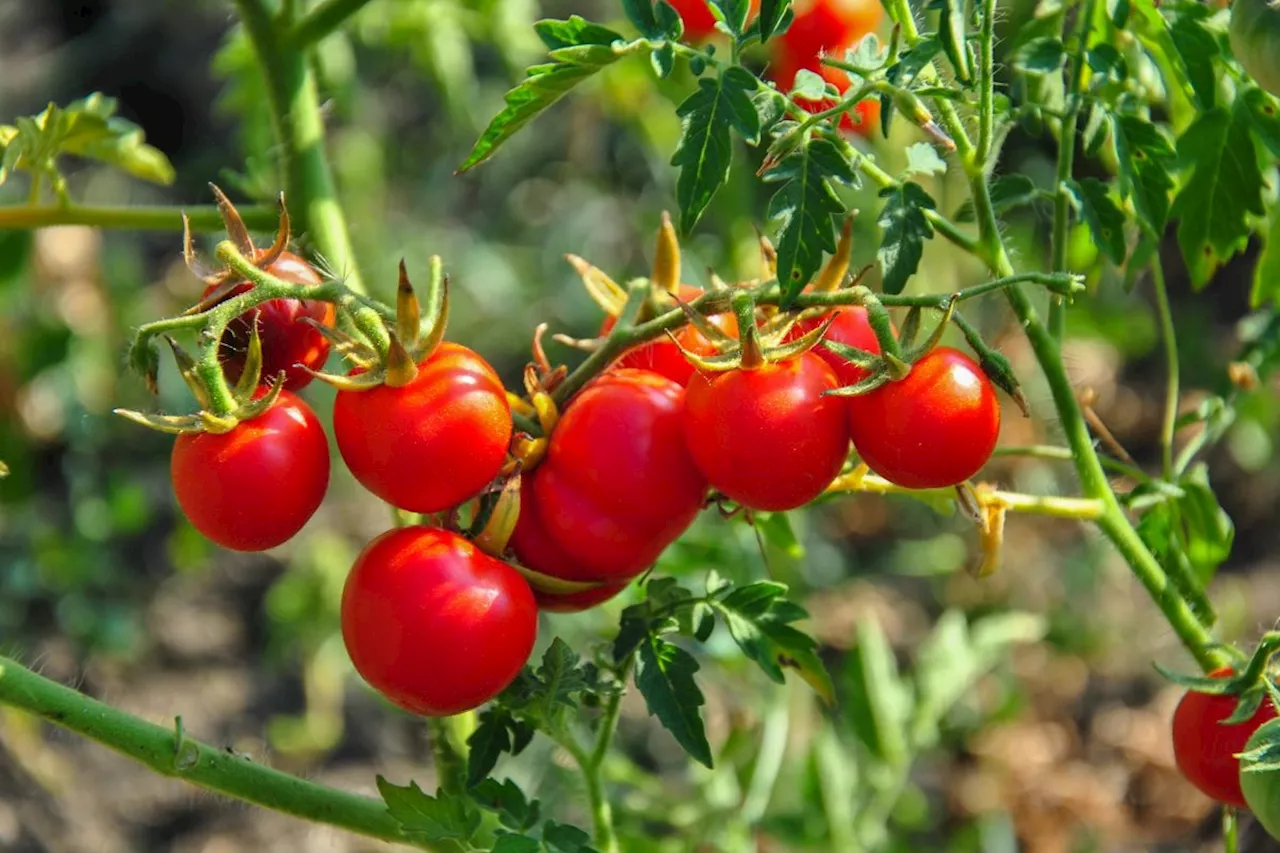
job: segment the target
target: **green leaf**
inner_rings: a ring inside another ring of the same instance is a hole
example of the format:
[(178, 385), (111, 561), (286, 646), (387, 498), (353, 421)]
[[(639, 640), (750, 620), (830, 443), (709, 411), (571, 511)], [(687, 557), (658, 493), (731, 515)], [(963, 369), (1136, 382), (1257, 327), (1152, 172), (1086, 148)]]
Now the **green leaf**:
[(755, 516), (754, 524), (767, 544), (793, 561), (804, 560), (805, 550), (794, 531), (789, 515), (785, 512), (773, 512), (771, 513), (760, 513)]
[(1147, 232), (1157, 236), (1162, 234), (1169, 215), (1171, 191), (1175, 185), (1170, 175), (1175, 159), (1174, 149), (1161, 130), (1154, 124), (1133, 116), (1113, 115), (1112, 122), (1118, 167), (1118, 186), (1121, 196), (1132, 200), (1140, 222)]
[(787, 587), (777, 582), (761, 581), (736, 588), (714, 601), (712, 606), (721, 614), (731, 635), (747, 657), (756, 662), (765, 674), (777, 683), (785, 683), (785, 669), (793, 669), (829, 704), (834, 703), (834, 691), (829, 675), (816, 650), (816, 641), (790, 624), (809, 617), (803, 608), (784, 598)]
[(541, 805), (538, 800), (529, 801), (519, 786), (510, 779), (499, 782), (493, 779), (487, 779), (472, 789), (471, 796), (476, 803), (483, 808), (495, 812), (503, 826), (517, 832), (523, 832), (536, 826), (540, 818)]
[(1280, 158), (1280, 109), (1275, 98), (1255, 86), (1251, 86), (1236, 97), (1242, 99), (1247, 109), (1257, 137), (1274, 156)]
[(753, 144), (759, 141), (760, 119), (751, 96), (757, 87), (756, 77), (736, 65), (714, 79), (700, 78), (697, 90), (679, 106), (677, 111), (682, 120), (682, 139), (670, 163), (680, 168), (676, 191), (681, 213), (681, 230), (687, 234), (702, 216), (714, 195), (727, 182), (733, 151), (730, 129), (734, 130), (746, 141)]
[(967, 44), (965, 15), (967, 7), (967, 0), (942, 0), (939, 18), (939, 36), (941, 44), (953, 68), (957, 80), (967, 85), (972, 79), (972, 65)]
[(1184, 492), (1184, 497), (1178, 502), (1183, 522), (1183, 546), (1187, 557), (1203, 583), (1208, 584), (1218, 567), (1229, 557), (1234, 539), (1234, 526), (1232, 520), (1222, 508), (1209, 483), (1207, 466), (1201, 462), (1188, 470), (1179, 480), (1178, 484)]
[(907, 165), (903, 173), (904, 178), (913, 174), (932, 175), (938, 175), (945, 174), (948, 166), (929, 142), (918, 142), (911, 145), (906, 149)]
[(911, 711), (911, 696), (900, 676), (895, 658), (878, 620), (872, 616), (857, 622), (857, 646), (847, 660), (848, 695), (844, 706), (855, 734), (875, 757), (891, 765), (900, 764), (907, 756), (906, 727)]
[(768, 218), (780, 220), (777, 242), (778, 262), (778, 279), (784, 290), (784, 303), (798, 294), (822, 265), (825, 254), (834, 252), (836, 247), (835, 231), (837, 219), (844, 217), (845, 207), (835, 192), (833, 184), (857, 185), (857, 176), (844, 151), (827, 138), (814, 138), (797, 148), (764, 174), (764, 181), (783, 184), (769, 201)]
[(1264, 215), (1261, 196), (1263, 179), (1258, 167), (1256, 147), (1250, 132), (1251, 120), (1243, 99), (1238, 99), (1230, 112), (1221, 108), (1202, 113), (1178, 139), (1177, 153), (1180, 164), (1193, 169), (1192, 175), (1175, 198), (1170, 214), (1181, 219), (1177, 235), (1194, 286), (1198, 289), (1206, 285), (1216, 268), (1246, 246), (1250, 232), (1246, 219), (1247, 214)]
[(503, 834), (497, 838), (490, 853), (538, 853), (543, 849), (541, 843), (536, 839), (525, 835)]
[[(991, 184), (989, 190), (993, 211), (998, 217), (1015, 208), (1031, 204), (1039, 198), (1039, 193), (1032, 179), (1022, 174), (1008, 174), (996, 178)], [(957, 222), (972, 222), (975, 218), (974, 203), (970, 200), (965, 202), (958, 208), (954, 217)]]
[(718, 11), (720, 16), (736, 36), (740, 36), (744, 30), (750, 10), (749, 0), (710, 0), (709, 5), (713, 11)]
[(1199, 619), (1206, 624), (1213, 624), (1216, 620), (1214, 609), (1206, 591), (1206, 580), (1199, 575), (1190, 561), (1182, 543), (1181, 512), (1177, 502), (1165, 501), (1150, 508), (1142, 516), (1136, 526), (1137, 532), (1163, 567), (1171, 583), (1168, 596), (1180, 598), (1188, 604)]
[(695, 760), (710, 768), (713, 762), (700, 711), (705, 700), (693, 677), (699, 668), (697, 661), (686, 651), (656, 636), (650, 635), (640, 644), (635, 680), (649, 710)]
[(1089, 68), (1100, 75), (1113, 77), (1122, 81), (1128, 74), (1127, 64), (1122, 54), (1110, 44), (1103, 43), (1092, 46), (1087, 53), (1086, 57)]
[(598, 674), (593, 664), (582, 665), (580, 657), (561, 638), (556, 637), (544, 653), (539, 666), (533, 674), (539, 700), (549, 708), (558, 705), (571, 709), (577, 706), (576, 695), (595, 686)]
[(1203, 111), (1215, 108), (1217, 82), (1213, 62), (1220, 53), (1217, 41), (1193, 15), (1179, 15), (1170, 27), (1170, 34), (1180, 62), (1192, 89), (1195, 105)]
[(580, 828), (570, 825), (547, 821), (544, 826), (542, 836), (549, 853), (597, 853), (590, 845), (590, 836)]
[(1275, 304), (1280, 303), (1280, 270), (1280, 200), (1271, 206), (1268, 217), (1269, 221), (1262, 243), (1262, 247), (1254, 271), (1252, 287), (1250, 293), (1250, 307), (1255, 309), (1269, 302)]
[(492, 707), (480, 712), (477, 726), (468, 739), (468, 786), (474, 786), (482, 782), (492, 771), (503, 752), (517, 755), (528, 745), (534, 734), (534, 729), (526, 723), (516, 719), (506, 708)]
[(469, 797), (450, 795), (439, 789), (435, 797), (425, 794), (414, 781), (405, 787), (396, 786), (379, 775), (377, 785), (391, 815), (406, 831), (427, 841), (442, 841), (449, 840), (470, 841), (481, 825), (481, 813)]
[(529, 68), (525, 80), (505, 95), (506, 106), (489, 124), (458, 171), (466, 171), (490, 158), (502, 144), (575, 86), (625, 55), (645, 47), (642, 42), (616, 45), (621, 38), (616, 32), (584, 20), (577, 15), (566, 21), (548, 20), (539, 22), (535, 28), (557, 61)]
[(1014, 56), (1014, 63), (1029, 73), (1047, 74), (1059, 72), (1067, 59), (1062, 41), (1055, 37), (1040, 37), (1029, 42)]
[(1068, 180), (1065, 184), (1073, 194), (1077, 206), (1097, 245), (1117, 265), (1123, 264), (1126, 253), (1124, 231), (1125, 215), (1111, 196), (1108, 185), (1095, 178), (1086, 178), (1080, 181)]
[(659, 2), (655, 8), (654, 0), (622, 0), (623, 9), (629, 19), (647, 39), (678, 41), (683, 33), (683, 23), (678, 13), (667, 2)]
[(760, 0), (759, 24), (761, 32), (761, 41), (764, 42), (771, 38), (777, 31), (779, 25), (790, 8), (793, 0)]
[(820, 101), (827, 97), (827, 84), (825, 78), (811, 70), (802, 68), (796, 74), (791, 93), (792, 97), (808, 101)]
[(933, 230), (924, 212), (936, 209), (936, 203), (919, 184), (908, 181), (898, 186), (882, 189), (879, 194), (887, 200), (877, 222), (882, 230), (882, 242), (876, 256), (882, 268), (884, 292), (897, 295), (904, 289), (907, 279), (914, 274), (922, 257), (924, 242), (933, 237)]

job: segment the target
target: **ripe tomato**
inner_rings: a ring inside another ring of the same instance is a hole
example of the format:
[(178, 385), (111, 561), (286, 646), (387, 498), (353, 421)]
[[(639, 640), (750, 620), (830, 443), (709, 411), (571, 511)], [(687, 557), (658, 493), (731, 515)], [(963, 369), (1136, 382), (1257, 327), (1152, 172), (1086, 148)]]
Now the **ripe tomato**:
[(482, 356), (459, 344), (444, 342), (418, 366), (417, 376), (404, 387), (379, 386), (365, 391), (340, 391), (336, 396), (333, 419), (335, 436), (341, 455), (356, 479), (373, 494), (406, 511), (429, 513), (451, 508), (476, 495), (497, 475), (504, 462), (513, 430), (510, 409), (501, 380)]
[[(283, 370), (286, 374), (285, 389), (298, 390), (309, 384), (313, 378), (300, 364), (317, 371), (323, 366), (329, 354), (330, 344), (319, 332), (302, 321), (308, 318), (331, 327), (337, 314), (331, 303), (274, 298), (237, 317), (229, 323), (220, 342), (219, 358), (230, 381), (237, 381), (243, 369), (252, 332), (253, 319), (256, 313), (263, 356), (262, 378), (265, 383)], [(265, 271), (284, 281), (302, 285), (317, 285), (322, 281), (315, 269), (299, 256), (285, 251)], [(246, 281), (227, 295), (227, 300), (251, 290), (252, 285)], [(204, 291), (206, 298), (215, 286), (211, 286)]]
[[(1280, 774), (1273, 770), (1245, 771), (1246, 763), (1241, 760), (1239, 778), (1244, 799), (1259, 822), (1273, 838), (1280, 838)], [(1247, 742), (1243, 751), (1250, 751), (1262, 745), (1266, 741), (1274, 741), (1280, 721), (1273, 718), (1257, 728)], [(1263, 702), (1270, 707), (1271, 703), (1269, 698)]]
[[(1247, 741), (1260, 725), (1276, 716), (1276, 711), (1269, 699), (1264, 699), (1254, 716), (1244, 723), (1227, 726), (1219, 724), (1234, 713), (1237, 700), (1235, 696), (1216, 696), (1190, 691), (1182, 697), (1173, 715), (1172, 732), (1175, 757), (1178, 768), (1189, 781), (1209, 797), (1226, 804), (1247, 807), (1241, 787), (1239, 761), (1234, 756), (1243, 751)], [(1223, 678), (1231, 675), (1230, 667), (1211, 672), (1212, 677)]]
[(787, 57), (796, 62), (809, 62), (822, 53), (838, 53), (857, 43), (861, 38), (877, 29), (883, 17), (883, 10), (879, 0), (798, 0), (794, 3), (795, 19), (787, 31), (778, 37), (780, 51)]
[(843, 405), (839, 398), (822, 395), (838, 386), (836, 375), (823, 359), (808, 351), (799, 357), (749, 370), (735, 369), (713, 375), (698, 374), (688, 385), (684, 423), (687, 443), (695, 461), (712, 486), (733, 500), (754, 509), (780, 511), (796, 508), (817, 497), (839, 472), (847, 456), (849, 445)]
[[(667, 0), (683, 20), (684, 28), (683, 40), (692, 43), (698, 43), (706, 40), (714, 34), (716, 21), (711, 11), (709, 0)], [(758, 13), (759, 0), (751, 0), (748, 22)]]
[(405, 710), (427, 716), (446, 716), (470, 710), (493, 698), (515, 678), (531, 653), (537, 630), (537, 612), (530, 587), (512, 567), (479, 551), (471, 542), (453, 533), (430, 527), (407, 527), (386, 532), (369, 543), (357, 559), (346, 582), (341, 605), (341, 625), (344, 642), (356, 670), (374, 689)]
[(1264, 89), (1276, 95), (1280, 95), (1280, 8), (1267, 0), (1235, 0), (1232, 6), (1229, 34), (1232, 52), (1249, 75)]
[[(713, 344), (692, 325), (686, 325), (673, 332), (679, 347), (668, 338), (664, 337), (642, 344), (628, 351), (615, 362), (614, 368), (633, 368), (654, 372), (673, 380), (682, 386), (687, 384), (694, 371), (693, 365), (684, 357), (680, 347), (697, 355), (708, 356), (718, 353)], [(709, 317), (713, 324), (731, 336), (736, 336), (738, 332), (736, 317), (730, 312)], [(681, 285), (679, 295), (681, 301), (690, 302), (702, 295), (704, 291), (700, 288), (688, 285)], [(616, 324), (616, 317), (607, 317), (602, 323), (600, 334), (605, 336)]]
[[(876, 354), (880, 352), (879, 342), (867, 318), (867, 310), (861, 306), (851, 306), (840, 309), (824, 336), (825, 339)], [(829, 364), (833, 369), (841, 386), (853, 385), (870, 375), (867, 371), (847, 361), (843, 357), (819, 344), (811, 351)], [(786, 342), (794, 340), (820, 326), (826, 318), (820, 317), (801, 321), (795, 324), (785, 338)]]
[(171, 479), (179, 506), (194, 526), (209, 539), (231, 550), (258, 551), (278, 546), (293, 537), (312, 516), (324, 498), (330, 475), (330, 454), (323, 428), (309, 405), (290, 392), (284, 391), (269, 410), (224, 434), (201, 433), (179, 435), (171, 456)]
[(985, 464), (995, 447), (1000, 425), (1000, 407), (991, 383), (975, 362), (959, 350), (937, 346), (917, 361), (905, 379), (887, 384), (864, 395), (847, 398), (850, 432), (856, 450), (872, 471), (900, 486), (917, 489), (951, 486), (967, 480)]
[[(623, 368), (604, 373), (587, 385), (570, 403), (551, 436), (545, 461), (530, 475), (531, 503), (549, 540), (560, 549), (566, 562), (557, 570), (544, 563), (540, 571), (573, 580), (627, 581), (650, 566), (667, 546), (682, 534), (703, 506), (707, 486), (687, 450), (681, 423), (686, 393), (678, 384), (653, 372)], [(517, 536), (517, 553), (531, 554)]]
[[(789, 92), (794, 87), (797, 74), (802, 69), (819, 74), (843, 95), (847, 92), (851, 85), (850, 77), (843, 70), (820, 64), (820, 59), (815, 55), (799, 63), (782, 53), (770, 66), (768, 75), (777, 85), (780, 91)], [(848, 111), (841, 116), (840, 125), (842, 130), (858, 133), (865, 137), (870, 136), (875, 130), (879, 122), (881, 108), (877, 96), (861, 100), (855, 107), (858, 117), (857, 123)], [(802, 101), (801, 105), (812, 113), (822, 112), (835, 106), (837, 102), (833, 99), (823, 99), (816, 101)]]

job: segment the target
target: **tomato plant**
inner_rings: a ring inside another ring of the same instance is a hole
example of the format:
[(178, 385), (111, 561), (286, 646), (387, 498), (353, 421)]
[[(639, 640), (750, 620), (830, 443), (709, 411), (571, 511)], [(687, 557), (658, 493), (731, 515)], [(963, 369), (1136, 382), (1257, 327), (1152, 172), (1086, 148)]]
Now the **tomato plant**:
[(511, 567), (479, 551), (470, 542), (448, 531), (427, 527), (407, 527), (386, 532), (368, 544), (352, 568), (343, 591), (341, 617), (343, 639), (358, 673), (391, 702), (415, 714), (444, 717), (477, 707), (492, 698), (516, 677), (532, 650), (537, 627), (535, 602), (527, 583)]
[(501, 380), (483, 358), (462, 345), (444, 341), (418, 368), (415, 377), (401, 388), (384, 385), (366, 390), (340, 390), (334, 404), (334, 435), (345, 464), (365, 488), (395, 506), (414, 512), (439, 512), (470, 499), (496, 477), (503, 464), (513, 430), (510, 409)]
[[(873, 354), (880, 354), (880, 346), (874, 330), (868, 321), (866, 308), (860, 306), (853, 306), (837, 311), (822, 339)], [(852, 363), (827, 347), (818, 344), (811, 352), (824, 360), (834, 370), (840, 386), (853, 386), (870, 375), (869, 371)], [(787, 340), (793, 341), (821, 326), (827, 316), (798, 321), (787, 336)]]
[(1268, 0), (1236, 0), (1232, 6), (1232, 15), (1229, 30), (1232, 51), (1247, 73), (1272, 94), (1280, 94), (1280, 8)]
[[(805, 70), (820, 75), (826, 83), (834, 86), (840, 96), (847, 94), (852, 84), (849, 75), (842, 70), (821, 64), (821, 58), (816, 55), (797, 59), (784, 52), (774, 60), (769, 69), (769, 77), (781, 91), (791, 92), (795, 86), (798, 71)], [(857, 102), (853, 112), (844, 112), (840, 118), (840, 127), (844, 130), (858, 133), (866, 136), (875, 131), (878, 126), (881, 109), (880, 101), (873, 96)], [(835, 107), (838, 100), (827, 98), (813, 100), (797, 98), (802, 106), (811, 113), (819, 113)]]
[[(1280, 802), (1280, 777), (1270, 761), (1262, 766), (1255, 766), (1242, 757), (1239, 763), (1239, 784), (1245, 802), (1259, 822), (1273, 838), (1280, 838), (1280, 811), (1277, 807)], [(1244, 752), (1274, 748), (1275, 739), (1280, 733), (1280, 722), (1273, 717), (1259, 725), (1242, 748)], [(1274, 709), (1270, 699), (1266, 697), (1265, 703)]]
[(855, 448), (869, 468), (893, 483), (910, 488), (936, 488), (957, 484), (976, 474), (991, 456), (999, 434), (1000, 408), (992, 384), (972, 358), (957, 350), (938, 346), (918, 360), (904, 379), (890, 382), (864, 395), (848, 398), (848, 427)]
[[(684, 28), (684, 38), (688, 41), (695, 43), (703, 42), (715, 34), (716, 19), (711, 10), (711, 0), (670, 0), (670, 4), (682, 19)], [(758, 12), (760, 0), (750, 0), (749, 20)]]
[[(700, 331), (688, 324), (678, 329), (673, 335), (674, 340), (657, 340), (642, 344), (627, 351), (616, 363), (617, 367), (647, 370), (664, 376), (683, 386), (687, 384), (695, 369), (681, 350), (698, 355), (714, 355), (718, 350)], [(738, 334), (736, 318), (730, 313), (712, 314), (708, 319), (714, 326), (731, 336)], [(692, 302), (704, 293), (703, 289), (687, 285), (681, 285), (678, 293), (679, 299), (685, 302)], [(616, 325), (616, 317), (606, 317), (600, 328), (600, 335), (607, 335)]]
[(197, 529), (214, 542), (234, 550), (257, 551), (279, 546), (293, 537), (313, 515), (323, 500), (329, 483), (330, 463), (328, 443), (322, 427), (310, 406), (286, 390), (266, 412), (224, 433), (179, 434), (172, 450), (171, 479), (179, 507)]
[[(1179, 702), (1173, 715), (1172, 732), (1175, 758), (1179, 769), (1188, 780), (1209, 797), (1223, 803), (1243, 808), (1247, 807), (1241, 785), (1240, 765), (1236, 756), (1244, 750), (1247, 741), (1261, 725), (1276, 716), (1275, 706), (1266, 698), (1249, 719), (1239, 724), (1223, 724), (1236, 711), (1237, 697), (1226, 695), (1212, 695), (1192, 690), (1186, 693)], [(1232, 674), (1230, 667), (1211, 672), (1211, 677), (1224, 678)]]
[(855, 44), (864, 36), (875, 31), (883, 18), (883, 7), (873, 0), (799, 0), (792, 5), (795, 15), (793, 23), (778, 39), (778, 48), (786, 59), (806, 64), (823, 53), (842, 53), (844, 49)]

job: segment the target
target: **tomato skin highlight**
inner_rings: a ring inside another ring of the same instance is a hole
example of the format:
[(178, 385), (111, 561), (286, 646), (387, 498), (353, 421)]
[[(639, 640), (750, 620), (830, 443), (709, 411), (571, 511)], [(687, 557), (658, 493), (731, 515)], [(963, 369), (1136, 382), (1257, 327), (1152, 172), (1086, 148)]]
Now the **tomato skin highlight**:
[[(613, 368), (630, 368), (650, 371), (666, 377), (683, 386), (687, 385), (695, 369), (681, 351), (681, 347), (695, 355), (708, 356), (717, 354), (717, 349), (704, 335), (691, 325), (684, 325), (673, 333), (678, 345), (666, 336), (642, 344), (626, 352), (614, 363)], [(723, 313), (706, 318), (714, 325), (733, 338), (739, 333), (736, 318), (732, 313)], [(690, 285), (680, 285), (679, 298), (685, 302), (691, 302), (704, 294), (704, 290)], [(607, 317), (602, 324), (599, 335), (606, 335), (616, 324), (616, 317)]]
[(199, 433), (178, 435), (171, 455), (171, 479), (177, 501), (186, 517), (205, 537), (226, 548), (239, 551), (261, 551), (284, 544), (306, 524), (324, 499), (330, 476), (330, 452), (323, 428), (310, 406), (290, 392), (284, 390), (277, 401), (261, 416), (243, 422), (226, 434)]
[(418, 366), (418, 375), (404, 387), (379, 386), (365, 391), (340, 390), (335, 399), (333, 419), (335, 437), (342, 457), (356, 479), (374, 495), (403, 510), (425, 513), (438, 512), (458, 505), (477, 494), (497, 476), (504, 462), (513, 431), (510, 409), (502, 382), (489, 364), (472, 350), (453, 342), (444, 342)]
[(822, 396), (839, 385), (834, 371), (823, 359), (808, 351), (795, 359), (770, 363), (753, 370), (735, 369), (712, 375), (699, 374), (688, 385), (685, 416), (685, 436), (695, 461), (712, 486), (740, 504), (759, 510), (782, 511), (802, 506), (820, 495), (839, 472), (848, 455), (849, 444), (843, 403), (839, 398)]
[[(1276, 712), (1269, 699), (1265, 699), (1253, 716), (1244, 723), (1224, 727), (1219, 723), (1233, 715), (1237, 702), (1236, 696), (1218, 696), (1188, 691), (1179, 702), (1172, 719), (1172, 736), (1176, 763), (1183, 775), (1204, 794), (1219, 802), (1244, 808), (1247, 804), (1241, 786), (1239, 762), (1235, 755), (1243, 751), (1248, 740), (1261, 724), (1276, 717)], [(1222, 668), (1209, 674), (1215, 678), (1229, 677), (1232, 673), (1231, 668)]]
[(562, 552), (567, 563), (562, 570), (548, 573), (574, 580), (597, 580), (622, 584), (649, 567), (685, 530), (703, 507), (707, 486), (685, 444), (681, 421), (686, 392), (675, 381), (651, 372), (624, 368), (605, 372), (590, 382), (569, 404), (551, 436), (545, 461), (530, 475), (530, 504), (535, 507), (546, 534)]
[(345, 584), (341, 606), (341, 623), (344, 642), (357, 672), (377, 691), (402, 709), (424, 716), (447, 716), (475, 708), (497, 695), (516, 677), (532, 651), (537, 629), (537, 612), (530, 587), (512, 567), (487, 555), (458, 534), (430, 527), (410, 527), (387, 531), (368, 544), (357, 559)]
[[(866, 309), (860, 305), (839, 309), (824, 336), (825, 339), (877, 355), (881, 352), (879, 342), (869, 322)], [(823, 360), (833, 369), (841, 386), (851, 386), (871, 375), (868, 371), (849, 362), (833, 351), (819, 344), (810, 351)], [(821, 317), (801, 321), (795, 324), (783, 340), (792, 341), (801, 337), (821, 325), (827, 318)]]
[(850, 433), (855, 448), (871, 471), (900, 486), (914, 489), (937, 488), (959, 484), (978, 472), (992, 454), (998, 437), (1000, 424), (1000, 407), (993, 386), (977, 364), (964, 353), (948, 347), (936, 347), (918, 360), (907, 377), (860, 396), (846, 398)]
[[(331, 303), (290, 299), (273, 299), (263, 303), (233, 319), (228, 325), (219, 343), (219, 358), (230, 381), (237, 382), (243, 370), (252, 333), (253, 318), (257, 315), (258, 331), (263, 353), (262, 382), (267, 383), (281, 371), (286, 373), (285, 389), (296, 391), (308, 385), (314, 378), (301, 365), (317, 371), (323, 367), (330, 350), (329, 341), (319, 332), (302, 321), (308, 318), (326, 326), (333, 326), (337, 311)], [(264, 271), (282, 280), (301, 285), (319, 285), (323, 280), (312, 266), (296, 254), (285, 252)], [(248, 292), (254, 285), (246, 281), (229, 293), (226, 300)], [(205, 297), (215, 288), (211, 287), (205, 290)]]

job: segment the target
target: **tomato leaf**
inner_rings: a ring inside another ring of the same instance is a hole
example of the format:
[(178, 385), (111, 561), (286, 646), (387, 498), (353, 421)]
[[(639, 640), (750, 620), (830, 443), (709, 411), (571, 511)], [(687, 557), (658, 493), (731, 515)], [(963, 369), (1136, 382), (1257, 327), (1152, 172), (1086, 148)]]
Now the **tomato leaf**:
[(1276, 303), (1280, 294), (1280, 200), (1272, 204), (1268, 215), (1269, 223), (1262, 241), (1262, 248), (1255, 267), (1250, 295), (1250, 306), (1255, 309), (1268, 302)]
[(615, 31), (586, 21), (577, 15), (565, 20), (544, 20), (535, 25), (535, 29), (550, 51), (554, 62), (528, 68), (526, 79), (505, 95), (506, 106), (489, 124), (458, 171), (466, 171), (490, 158), (503, 143), (579, 83), (626, 55), (646, 48), (646, 42), (626, 42)]
[(743, 33), (750, 10), (749, 0), (709, 0), (709, 6), (713, 11), (714, 15), (717, 11), (736, 37)]
[(792, 5), (792, 0), (761, 0), (758, 20), (759, 22), (761, 43), (765, 42), (778, 32), (779, 27)]
[(1205, 588), (1205, 581), (1196, 571), (1184, 550), (1179, 529), (1181, 521), (1178, 505), (1170, 500), (1155, 505), (1142, 515), (1136, 527), (1137, 532), (1163, 567), (1172, 585), (1170, 592), (1186, 601), (1201, 622), (1209, 626), (1216, 621), (1216, 615)]
[(1280, 771), (1280, 719), (1273, 719), (1261, 725), (1249, 740), (1257, 745), (1239, 755), (1242, 773), (1272, 773)]
[(712, 606), (721, 614), (732, 637), (748, 658), (756, 662), (768, 677), (778, 683), (785, 683), (784, 669), (793, 669), (829, 704), (834, 703), (834, 690), (828, 673), (817, 653), (816, 640), (793, 627), (792, 623), (808, 618), (807, 611), (784, 597), (787, 587), (779, 582), (761, 581), (736, 588), (714, 601)]
[(1124, 233), (1125, 215), (1111, 196), (1107, 184), (1095, 178), (1085, 178), (1080, 181), (1068, 180), (1065, 184), (1074, 197), (1075, 203), (1099, 248), (1117, 265), (1123, 264), (1127, 252)]
[(378, 789), (385, 802), (392, 817), (399, 822), (406, 832), (427, 841), (471, 840), (481, 825), (481, 813), (469, 797), (452, 795), (439, 789), (435, 796), (426, 795), (414, 781), (404, 787), (394, 785), (380, 775), (376, 779)]
[(760, 117), (751, 96), (759, 83), (753, 75), (739, 67), (732, 67), (714, 79), (702, 78), (696, 91), (680, 105), (677, 111), (682, 120), (682, 137), (670, 163), (681, 168), (675, 191), (681, 214), (680, 227), (687, 234), (702, 216), (714, 195), (727, 181), (733, 153), (731, 130), (735, 131), (748, 143), (757, 144), (760, 134)]
[(925, 142), (918, 142), (913, 144), (906, 149), (907, 165), (903, 173), (904, 178), (913, 174), (932, 175), (941, 175), (947, 172), (947, 164), (937, 152), (932, 144)]
[(1183, 69), (1191, 86), (1195, 103), (1202, 111), (1215, 108), (1217, 82), (1213, 61), (1220, 53), (1217, 41), (1204, 27), (1195, 15), (1181, 13), (1170, 26), (1170, 35)]
[(895, 658), (878, 620), (872, 616), (857, 623), (857, 646), (847, 659), (846, 680), (849, 689), (843, 706), (856, 736), (875, 757), (891, 765), (898, 765), (907, 756), (906, 727), (910, 716), (912, 700), (909, 689), (900, 676)]
[(1274, 156), (1280, 158), (1280, 110), (1274, 97), (1255, 86), (1251, 86), (1237, 96), (1242, 99), (1247, 109), (1257, 137)]
[[(1032, 204), (1040, 197), (1039, 192), (1031, 178), (1022, 174), (1008, 174), (995, 178), (989, 188), (993, 211), (998, 216), (1018, 207)], [(958, 222), (972, 222), (975, 218), (975, 212), (972, 200), (967, 200), (957, 210), (953, 218)]]
[(547, 821), (544, 826), (542, 834), (543, 842), (549, 853), (596, 853), (595, 849), (590, 846), (590, 836), (580, 828), (571, 825), (558, 823), (554, 821)]
[(1264, 215), (1261, 193), (1264, 182), (1257, 163), (1256, 147), (1250, 132), (1251, 120), (1243, 99), (1238, 99), (1230, 111), (1219, 108), (1200, 114), (1177, 141), (1177, 153), (1180, 164), (1193, 169), (1191, 176), (1175, 198), (1170, 214), (1181, 219), (1178, 229), (1178, 240), (1194, 286), (1198, 289), (1205, 286), (1216, 268), (1245, 247), (1250, 231), (1246, 219), (1247, 214)]
[(1189, 469), (1178, 481), (1185, 496), (1178, 501), (1182, 522), (1182, 545), (1187, 557), (1202, 583), (1207, 585), (1220, 565), (1229, 557), (1234, 539), (1234, 526), (1230, 517), (1222, 508), (1209, 483), (1207, 465), (1200, 463)]
[(924, 242), (933, 237), (933, 230), (924, 211), (936, 209), (936, 201), (918, 184), (908, 181), (900, 185), (881, 190), (880, 195), (887, 199), (877, 223), (882, 228), (882, 243), (876, 255), (882, 270), (884, 291), (889, 294), (899, 294), (904, 288), (908, 278), (916, 272), (923, 253)]
[(654, 715), (694, 759), (710, 768), (713, 762), (700, 711), (705, 700), (693, 677), (700, 665), (687, 651), (650, 633), (640, 645), (635, 678), (637, 686), (644, 697), (650, 714)]
[(479, 785), (492, 771), (502, 753), (519, 754), (533, 738), (534, 730), (530, 725), (516, 718), (505, 707), (493, 706), (480, 712), (477, 726), (468, 739), (468, 786)]
[(543, 848), (541, 843), (536, 839), (526, 835), (502, 834), (496, 840), (490, 853), (539, 853)]
[(1157, 126), (1132, 116), (1113, 116), (1112, 122), (1118, 166), (1118, 186), (1121, 196), (1132, 200), (1140, 222), (1147, 232), (1156, 235), (1162, 234), (1169, 215), (1170, 197), (1174, 184), (1170, 174), (1175, 162), (1175, 154), (1172, 146)]
[(1028, 42), (1014, 57), (1014, 64), (1033, 74), (1050, 74), (1060, 71), (1067, 59), (1062, 41), (1055, 37), (1041, 37)]
[(499, 782), (493, 779), (486, 779), (471, 790), (470, 795), (479, 806), (495, 813), (504, 826), (516, 832), (522, 832), (537, 826), (540, 818), (541, 804), (537, 799), (529, 801), (519, 786), (510, 779)]
[(654, 0), (622, 0), (623, 9), (628, 18), (647, 39), (678, 41), (683, 34), (683, 22), (678, 12), (664, 0), (658, 0), (655, 6)]

